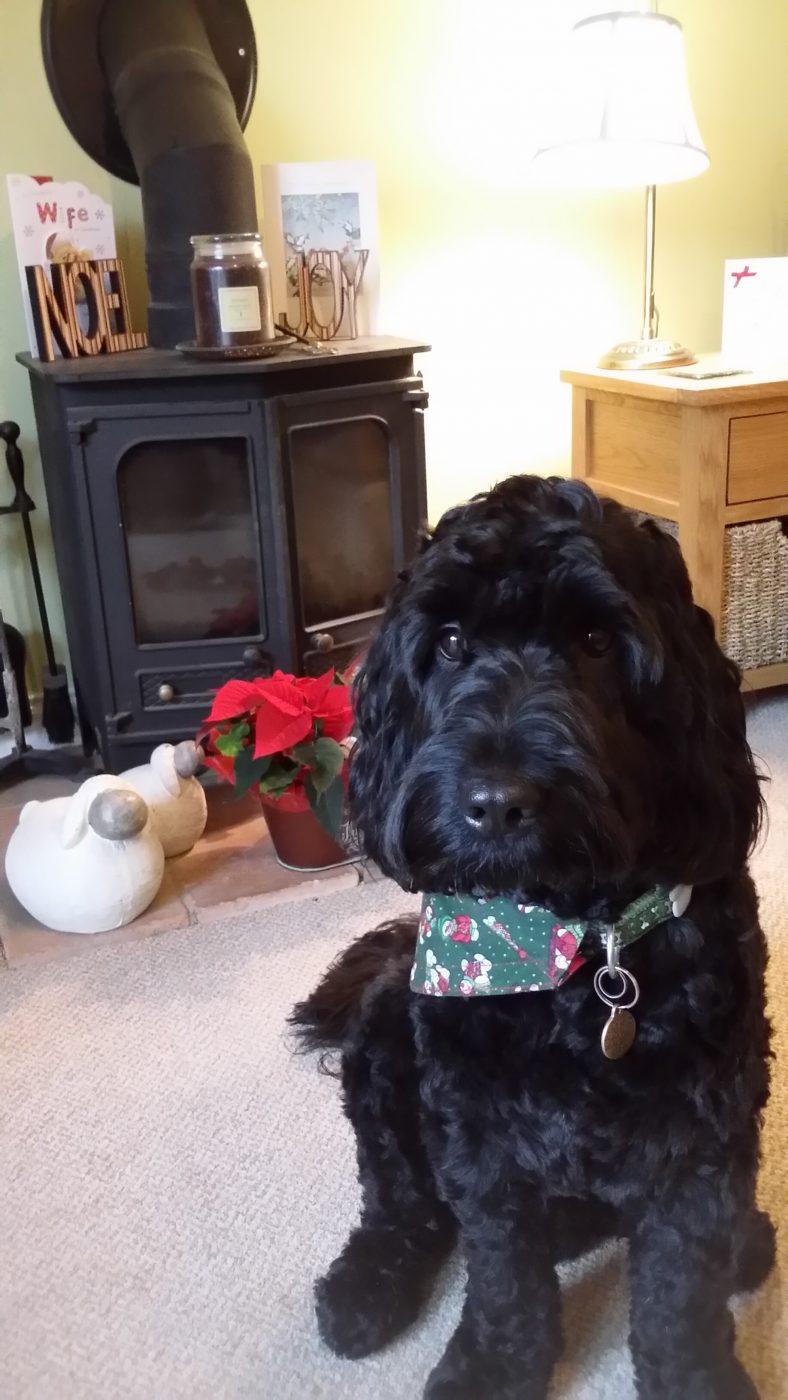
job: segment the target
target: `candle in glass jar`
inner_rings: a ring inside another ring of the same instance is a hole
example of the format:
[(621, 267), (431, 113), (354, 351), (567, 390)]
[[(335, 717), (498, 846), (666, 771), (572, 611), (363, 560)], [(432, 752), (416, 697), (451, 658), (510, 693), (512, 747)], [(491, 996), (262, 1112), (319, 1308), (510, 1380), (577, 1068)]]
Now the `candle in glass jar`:
[(228, 348), (250, 346), (273, 340), (275, 336), (270, 276), (259, 233), (195, 235), (190, 240), (194, 251), (191, 267), (191, 278), (194, 307), (196, 344), (206, 348)]

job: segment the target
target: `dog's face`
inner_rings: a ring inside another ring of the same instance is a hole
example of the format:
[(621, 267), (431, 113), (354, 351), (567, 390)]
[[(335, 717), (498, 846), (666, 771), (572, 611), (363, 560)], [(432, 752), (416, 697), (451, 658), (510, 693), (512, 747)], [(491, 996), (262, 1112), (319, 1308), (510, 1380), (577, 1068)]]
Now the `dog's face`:
[(707, 616), (695, 608), (679, 548), (670, 537), (575, 482), (518, 476), (444, 516), (392, 598), (357, 684), (359, 739), (351, 770), (351, 802), (367, 850), (386, 872), (408, 887), (433, 891), (523, 893), (574, 911), (612, 893), (660, 881), (699, 883), (739, 869), (757, 828), (760, 792), (746, 740), (736, 669), (719, 652)]

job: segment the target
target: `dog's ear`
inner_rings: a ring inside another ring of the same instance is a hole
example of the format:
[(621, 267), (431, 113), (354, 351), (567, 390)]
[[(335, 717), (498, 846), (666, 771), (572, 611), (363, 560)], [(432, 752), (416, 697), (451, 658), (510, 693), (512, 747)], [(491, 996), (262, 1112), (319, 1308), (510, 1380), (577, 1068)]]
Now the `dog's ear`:
[(384, 872), (401, 883), (407, 883), (402, 846), (402, 818), (397, 795), (413, 750), (416, 703), (412, 653), (413, 646), (408, 634), (408, 616), (403, 601), (409, 585), (407, 574), (395, 586), (379, 630), (353, 683), (357, 741), (351, 755), (349, 792), (352, 817), (359, 830), (366, 854), (376, 861)]
[(669, 756), (672, 770), (665, 773), (662, 809), (666, 845), (674, 845), (677, 864), (689, 882), (697, 883), (722, 877), (741, 868), (758, 834), (762, 810), (759, 780), (747, 738), (739, 669), (720, 649), (709, 614), (694, 603), (686, 568), (676, 541), (650, 522), (640, 528), (648, 540), (655, 582), (653, 596), (664, 657), (662, 677), (654, 693), (654, 718), (663, 730), (662, 750)]

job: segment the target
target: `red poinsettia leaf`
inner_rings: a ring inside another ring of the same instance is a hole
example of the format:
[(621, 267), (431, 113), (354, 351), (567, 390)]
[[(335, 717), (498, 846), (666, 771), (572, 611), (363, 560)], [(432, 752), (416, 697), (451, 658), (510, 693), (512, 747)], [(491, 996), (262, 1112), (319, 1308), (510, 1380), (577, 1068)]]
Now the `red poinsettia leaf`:
[(334, 680), (334, 669), (330, 669), (320, 677), (304, 677), (297, 679), (295, 683), (313, 713), (318, 713), (323, 700), (326, 694), (332, 687)]
[(354, 716), (348, 688), (338, 685), (332, 687), (327, 693), (316, 715), (322, 722), (322, 733), (326, 737), (339, 741), (347, 737), (353, 726)]
[(264, 679), (258, 682), (258, 703), (265, 702), (275, 707), (282, 715), (290, 717), (306, 711), (306, 702), (304, 696), (295, 686), (292, 682), (292, 677), (281, 677), (281, 675)]
[(230, 680), (219, 689), (214, 699), (213, 705), (206, 723), (214, 723), (236, 718), (252, 709), (260, 702), (259, 681), (250, 682), (239, 680)]
[(309, 710), (305, 706), (300, 713), (283, 714), (281, 709), (273, 704), (263, 704), (257, 712), (255, 724), (255, 758), (284, 751), (299, 743), (312, 733), (313, 719)]
[(204, 763), (213, 770), (225, 781), (231, 784), (234, 782), (234, 762), (231, 758), (224, 756), (217, 752), (206, 752), (204, 758)]

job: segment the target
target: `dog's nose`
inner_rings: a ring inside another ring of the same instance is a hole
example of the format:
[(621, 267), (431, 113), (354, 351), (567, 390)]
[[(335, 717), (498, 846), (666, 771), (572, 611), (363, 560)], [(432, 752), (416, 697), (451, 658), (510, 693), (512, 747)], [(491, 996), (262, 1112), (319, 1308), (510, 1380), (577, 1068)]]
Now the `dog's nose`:
[(465, 793), (464, 812), (466, 822), (475, 830), (485, 835), (498, 836), (517, 833), (524, 827), (538, 804), (538, 791), (534, 785), (526, 780), (520, 778), (504, 780), (473, 780), (468, 786)]

